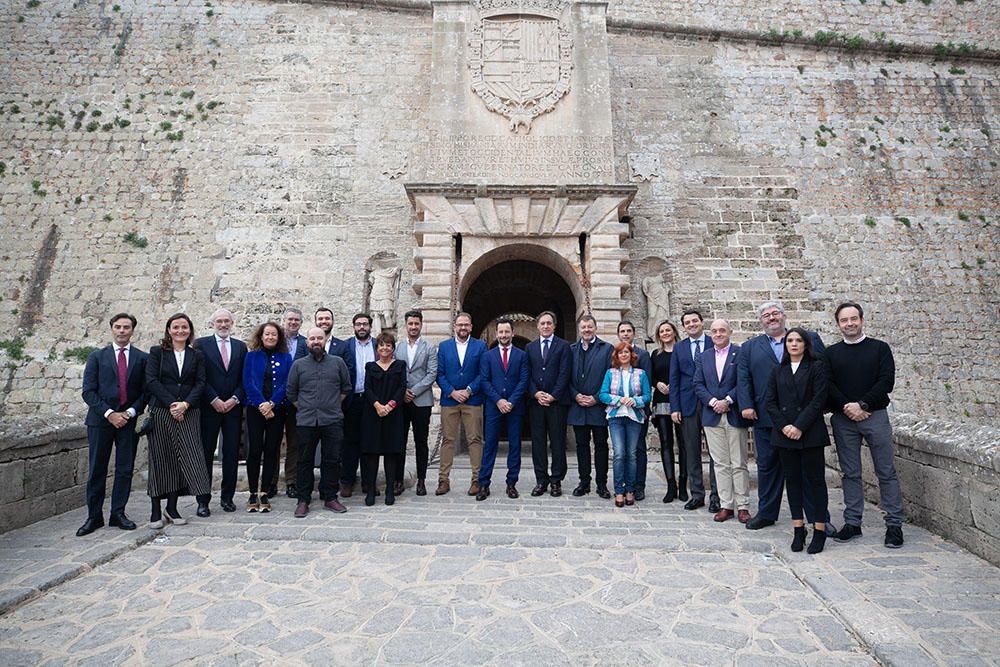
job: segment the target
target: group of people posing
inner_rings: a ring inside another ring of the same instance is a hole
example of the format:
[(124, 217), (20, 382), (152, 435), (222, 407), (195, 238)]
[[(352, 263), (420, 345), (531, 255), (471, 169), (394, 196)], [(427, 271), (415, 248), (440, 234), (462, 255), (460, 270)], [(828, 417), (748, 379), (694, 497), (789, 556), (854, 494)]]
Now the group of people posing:
[[(278, 484), (281, 443), (285, 439), (285, 493), (296, 500), (295, 517), (307, 517), (319, 466), (319, 497), (328, 511), (347, 512), (339, 498), (353, 495), (359, 474), (366, 505), (375, 504), (380, 456), (385, 473), (384, 501), (391, 506), (403, 491), (406, 444), (412, 430), (416, 460), (416, 495), (427, 495), (429, 425), (438, 384), (442, 438), (436, 495), (450, 493), (450, 474), (461, 431), (465, 433), (472, 472), (468, 495), (488, 499), (502, 431), (508, 443), (505, 494), (518, 499), (522, 422), (529, 423), (535, 483), (531, 496), (560, 496), (567, 471), (566, 436), (570, 425), (575, 440), (579, 477), (573, 496), (595, 492), (621, 508), (646, 498), (646, 434), (651, 423), (656, 427), (667, 486), (663, 503), (682, 500), (687, 511), (707, 506), (719, 523), (735, 518), (752, 530), (775, 524), (785, 487), (792, 516), (794, 551), (805, 549), (806, 519), (814, 526), (808, 552), (821, 552), (828, 536), (843, 542), (860, 536), (863, 505), (860, 450), (863, 438), (870, 447), (886, 516), (886, 547), (902, 546), (902, 509), (887, 408), (894, 381), (893, 358), (887, 343), (864, 336), (862, 307), (855, 303), (840, 304), (834, 316), (844, 339), (826, 350), (816, 333), (788, 327), (781, 303), (768, 302), (758, 309), (764, 332), (741, 346), (731, 342), (732, 328), (724, 319), (713, 320), (706, 338), (702, 314), (692, 309), (683, 314), (684, 341), (670, 321), (659, 323), (652, 355), (636, 343), (633, 323), (620, 321), (615, 344), (599, 339), (595, 317), (584, 315), (577, 320), (578, 340), (572, 344), (554, 335), (557, 315), (547, 310), (536, 318), (539, 336), (522, 350), (513, 345), (514, 327), (510, 319), (496, 319), (494, 348), (472, 337), (472, 317), (461, 311), (453, 320), (454, 336), (435, 346), (422, 337), (423, 317), (416, 309), (405, 313), (405, 340), (384, 332), (372, 338), (372, 318), (363, 312), (353, 316), (353, 336), (343, 341), (333, 335), (333, 311), (319, 307), (305, 336), (301, 309), (288, 309), (281, 324), (269, 321), (257, 326), (246, 345), (232, 336), (233, 316), (223, 308), (211, 316), (213, 334), (196, 340), (191, 319), (181, 312), (167, 319), (162, 340), (146, 354), (130, 344), (137, 320), (124, 312), (110, 318), (113, 343), (89, 356), (84, 375), (83, 396), (89, 407), (90, 475), (87, 488), (88, 518), (77, 534), (86, 535), (102, 527), (106, 477), (113, 445), (115, 469), (109, 525), (128, 530), (137, 527), (125, 514), (136, 450), (138, 418), (148, 403), (151, 412), (138, 432), (149, 434), (150, 527), (186, 523), (176, 507), (180, 495), (196, 495), (198, 517), (210, 516), (212, 461), (221, 436), (222, 477), (219, 506), (234, 512), (238, 457), (245, 412), (248, 512), (269, 512)], [(844, 526), (836, 532), (829, 520), (823, 449), (830, 443), (823, 412), (829, 412), (844, 482)], [(752, 425), (757, 462), (758, 510), (750, 516), (747, 431)], [(701, 452), (703, 434), (710, 453), (708, 491), (705, 484)], [(614, 492), (607, 486), (610, 458)]]

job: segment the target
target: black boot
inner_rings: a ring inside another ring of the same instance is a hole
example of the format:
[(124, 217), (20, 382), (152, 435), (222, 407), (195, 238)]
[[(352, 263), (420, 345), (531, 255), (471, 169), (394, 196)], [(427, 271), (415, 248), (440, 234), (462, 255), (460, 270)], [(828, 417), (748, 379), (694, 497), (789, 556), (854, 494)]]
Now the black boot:
[(687, 478), (683, 476), (679, 476), (677, 483), (678, 487), (677, 492), (677, 499), (683, 501), (687, 501), (689, 498), (688, 489)]
[(672, 479), (668, 479), (667, 482), (668, 487), (665, 495), (662, 500), (663, 503), (669, 503), (673, 501), (677, 496), (677, 485), (676, 480)]
[(812, 539), (807, 549), (807, 554), (814, 554), (822, 552), (824, 548), (826, 539), (826, 531), (817, 529), (814, 528)]
[[(806, 529), (803, 525), (798, 527), (794, 527), (794, 537), (791, 546), (791, 550), (794, 552), (800, 552), (803, 550), (806, 537)], [(824, 535), (824, 541), (825, 539), (825, 533)]]

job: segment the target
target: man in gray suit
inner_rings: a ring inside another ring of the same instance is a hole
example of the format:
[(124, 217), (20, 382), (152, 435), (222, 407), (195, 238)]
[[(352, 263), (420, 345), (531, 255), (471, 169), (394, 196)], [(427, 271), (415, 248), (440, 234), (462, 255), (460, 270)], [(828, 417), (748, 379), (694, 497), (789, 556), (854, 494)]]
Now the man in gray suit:
[[(407, 363), (407, 388), (403, 409), (407, 432), (412, 426), (415, 448), (418, 481), (416, 487), (416, 494), (421, 496), (426, 495), (425, 480), (429, 455), (428, 444), (429, 424), (434, 401), (432, 386), (436, 380), (438, 363), (436, 346), (429, 343), (421, 337), (422, 327), (422, 313), (418, 310), (409, 310), (404, 316), (407, 338), (396, 343), (395, 357)], [(398, 477), (395, 483), (395, 495), (400, 495), (404, 489), (403, 479), (405, 464), (405, 452), (400, 457), (397, 467)]]

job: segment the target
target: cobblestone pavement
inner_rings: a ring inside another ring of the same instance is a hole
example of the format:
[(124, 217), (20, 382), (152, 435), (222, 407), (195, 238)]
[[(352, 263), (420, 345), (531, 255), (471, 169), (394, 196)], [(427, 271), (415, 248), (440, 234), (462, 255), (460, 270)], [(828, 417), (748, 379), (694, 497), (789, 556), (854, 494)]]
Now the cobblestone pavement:
[[(777, 526), (754, 532), (733, 521), (718, 525), (705, 510), (684, 511), (680, 502), (661, 504), (662, 482), (657, 481), (648, 500), (624, 510), (594, 496), (550, 498), (507, 499), (501, 492), (480, 503), (456, 490), (443, 497), (416, 497), (410, 489), (392, 506), (365, 507), (358, 494), (345, 501), (351, 511), (341, 516), (323, 510), (317, 501), (307, 519), (292, 518), (293, 501), (281, 497), (270, 515), (225, 514), (213, 508), (213, 517), (160, 531), (103, 529), (84, 539), (72, 535), (85, 516), (80, 509), (0, 537), (0, 665), (211, 664), (517, 664), (896, 665), (1000, 665), (1000, 579), (997, 568), (920, 528), (906, 526), (903, 550), (885, 550), (879, 509), (867, 507), (864, 537), (849, 544), (832, 543), (818, 556), (791, 553), (788, 514)], [(129, 506), (138, 521), (146, 500), (138, 494)], [(839, 489), (830, 490), (835, 518), (842, 508)], [(458, 467), (452, 477), (456, 489), (469, 472)]]

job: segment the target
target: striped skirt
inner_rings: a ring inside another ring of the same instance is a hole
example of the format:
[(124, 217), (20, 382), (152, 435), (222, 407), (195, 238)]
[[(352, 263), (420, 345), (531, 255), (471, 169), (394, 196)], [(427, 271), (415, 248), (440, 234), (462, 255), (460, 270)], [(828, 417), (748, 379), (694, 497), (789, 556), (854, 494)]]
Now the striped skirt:
[(154, 428), (149, 435), (148, 457), (149, 463), (148, 488), (147, 492), (150, 497), (160, 498), (172, 493), (191, 494), (209, 494), (212, 490), (205, 464), (205, 459), (201, 443), (199, 409), (188, 409), (182, 422), (178, 422), (172, 418), (168, 408), (151, 408)]

